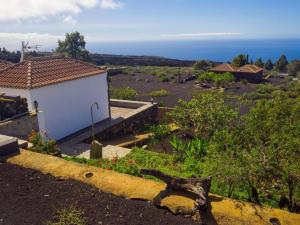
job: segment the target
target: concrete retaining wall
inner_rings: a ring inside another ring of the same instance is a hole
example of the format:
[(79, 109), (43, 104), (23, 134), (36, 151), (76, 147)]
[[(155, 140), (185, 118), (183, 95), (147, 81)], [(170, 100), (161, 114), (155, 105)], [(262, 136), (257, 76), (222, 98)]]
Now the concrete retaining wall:
[(30, 134), (32, 130), (37, 131), (39, 131), (38, 124), (38, 120), (36, 115), (27, 115), (2, 123), (0, 123), (0, 134), (10, 136), (16, 137), (25, 140), (27, 140), (29, 135)]
[(149, 102), (135, 101), (124, 100), (114, 99), (110, 99), (110, 106), (113, 107), (119, 107), (124, 108), (137, 109), (144, 106), (149, 104)]
[[(137, 108), (133, 112), (125, 115), (121, 118), (116, 119), (116, 124), (104, 130), (96, 135), (96, 139), (99, 141), (102, 141), (129, 134), (134, 134), (138, 131), (142, 129), (147, 125), (151, 125), (158, 122), (157, 117), (158, 109), (157, 104), (153, 104), (145, 102), (126, 101), (118, 100), (111, 100), (111, 106), (119, 107), (132, 108)], [(90, 143), (91, 138), (90, 138), (84, 142)]]

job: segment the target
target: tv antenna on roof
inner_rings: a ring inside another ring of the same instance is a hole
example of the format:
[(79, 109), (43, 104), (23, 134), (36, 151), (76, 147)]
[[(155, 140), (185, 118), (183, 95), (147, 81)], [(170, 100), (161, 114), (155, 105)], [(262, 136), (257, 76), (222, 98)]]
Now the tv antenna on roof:
[(25, 43), (23, 40), (21, 43), (21, 53), (20, 62), (22, 62), (25, 58), (25, 52), (33, 49), (34, 50), (38, 50), (40, 47), (40, 45), (32, 45), (30, 46), (28, 41)]

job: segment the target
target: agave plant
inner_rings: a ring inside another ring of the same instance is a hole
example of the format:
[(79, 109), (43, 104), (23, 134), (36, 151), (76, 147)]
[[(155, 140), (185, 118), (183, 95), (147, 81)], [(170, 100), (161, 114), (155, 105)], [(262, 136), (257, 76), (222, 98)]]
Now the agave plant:
[(206, 142), (203, 140), (199, 139), (196, 139), (192, 140), (186, 145), (185, 158), (189, 158), (200, 159), (205, 156), (206, 152), (205, 153)]

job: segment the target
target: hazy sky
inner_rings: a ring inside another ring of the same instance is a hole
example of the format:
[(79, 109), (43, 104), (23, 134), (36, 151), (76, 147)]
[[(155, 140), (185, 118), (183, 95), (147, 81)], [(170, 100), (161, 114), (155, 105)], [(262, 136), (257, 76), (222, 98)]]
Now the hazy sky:
[(141, 40), (200, 39), (212, 39), (219, 38), (223, 39), (234, 38), (242, 39), (255, 38), (300, 38), (300, 0), (295, 0), (0, 0), (0, 46), (6, 46), (11, 49), (19, 48), (20, 40), (28, 40), (35, 44), (41, 44), (45, 50), (56, 45), (57, 39), (62, 38), (66, 32), (71, 32), (77, 30), (86, 36), (87, 41), (91, 42), (128, 40), (132, 41)]

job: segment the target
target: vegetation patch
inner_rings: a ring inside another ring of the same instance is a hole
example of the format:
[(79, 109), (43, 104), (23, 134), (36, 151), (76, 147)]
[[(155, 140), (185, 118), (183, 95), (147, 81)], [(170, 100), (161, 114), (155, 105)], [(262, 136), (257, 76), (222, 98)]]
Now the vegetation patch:
[(47, 154), (55, 156), (61, 156), (61, 153), (57, 145), (56, 141), (48, 138), (46, 134), (41, 133), (32, 131), (32, 132), (29, 137), (28, 140), (32, 145), (33, 146), (29, 148), (29, 150), (40, 153)]
[(165, 97), (170, 95), (171, 93), (168, 91), (164, 89), (160, 89), (160, 90), (150, 92), (149, 95), (149, 96), (154, 97)]
[(285, 96), (289, 98), (296, 98), (300, 96), (300, 83), (296, 82), (293, 82), (293, 83), (281, 85), (282, 86), (276, 86), (269, 84), (257, 84), (255, 92), (247, 93), (242, 96), (242, 99), (245, 100), (253, 101), (265, 99), (272, 99), (276, 97), (277, 96)]
[[(160, 170), (168, 175), (182, 177), (198, 177), (213, 176), (211, 192), (233, 198), (245, 200), (259, 204), (264, 204), (287, 209), (292, 212), (297, 211), (297, 203), (300, 198), (300, 151), (300, 123), (300, 98), (291, 98), (287, 95), (271, 95), (270, 99), (257, 100), (248, 114), (240, 115), (239, 109), (227, 104), (225, 96), (217, 92), (205, 92), (195, 96), (190, 102), (181, 101), (169, 115), (184, 134), (192, 134), (189, 139), (184, 139), (176, 133), (170, 134), (163, 124), (152, 128), (154, 134), (153, 139), (159, 141), (170, 135), (169, 143), (173, 150), (170, 154), (158, 153), (136, 148), (124, 158), (111, 161), (101, 160), (90, 160), (71, 158), (66, 159), (81, 162), (141, 177), (139, 170), (143, 168)], [(259, 87), (261, 94), (270, 92), (270, 87)]]
[(55, 221), (50, 221), (46, 222), (46, 225), (85, 225), (87, 224), (87, 220), (85, 216), (83, 211), (72, 205), (70, 207), (61, 209), (62, 210), (58, 210), (56, 215), (55, 216)]
[(137, 91), (132, 88), (128, 87), (115, 88), (111, 87), (110, 88), (110, 97), (116, 99), (131, 100), (135, 100), (137, 95)]
[(219, 74), (218, 73), (210, 72), (204, 72), (198, 76), (198, 80), (202, 82), (214, 83), (217, 87), (223, 86), (221, 87), (223, 87), (228, 83), (234, 81), (235, 79), (234, 75), (228, 72)]

